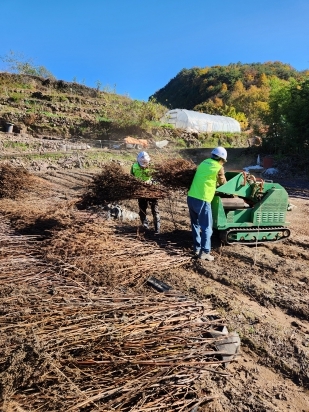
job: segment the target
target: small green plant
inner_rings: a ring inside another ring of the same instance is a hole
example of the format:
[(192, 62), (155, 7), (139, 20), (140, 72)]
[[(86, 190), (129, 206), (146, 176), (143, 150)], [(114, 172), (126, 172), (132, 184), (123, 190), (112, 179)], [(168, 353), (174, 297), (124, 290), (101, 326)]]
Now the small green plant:
[(182, 148), (187, 147), (187, 144), (184, 139), (180, 138), (179, 138), (175, 140), (176, 144), (177, 147), (181, 147)]
[(201, 147), (204, 148), (212, 148), (218, 145), (214, 142), (212, 141), (204, 141), (203, 143), (202, 141)]
[(61, 102), (65, 102), (65, 103), (69, 101), (67, 97), (68, 96), (62, 96), (64, 95), (61, 96), (60, 94), (58, 101)]
[(16, 83), (15, 86), (16, 88), (25, 90), (30, 89), (31, 89), (31, 88), (30, 84), (26, 83)]
[(19, 142), (9, 141), (7, 141), (3, 143), (4, 148), (11, 149), (19, 149), (23, 151), (25, 151), (29, 149), (29, 145), (25, 143)]
[(109, 123), (112, 122), (112, 119), (106, 118), (108, 117), (100, 116), (96, 116), (96, 121), (99, 122)]
[(42, 114), (48, 117), (55, 118), (59, 117), (58, 116), (57, 114), (51, 112), (43, 111)]
[(17, 103), (19, 103), (22, 99), (23, 101), (23, 97), (24, 97), (22, 94), (18, 93), (12, 93), (9, 97), (10, 101)]
[(176, 127), (172, 124), (166, 123), (163, 124), (159, 123), (159, 126), (163, 128), (169, 129), (173, 129)]

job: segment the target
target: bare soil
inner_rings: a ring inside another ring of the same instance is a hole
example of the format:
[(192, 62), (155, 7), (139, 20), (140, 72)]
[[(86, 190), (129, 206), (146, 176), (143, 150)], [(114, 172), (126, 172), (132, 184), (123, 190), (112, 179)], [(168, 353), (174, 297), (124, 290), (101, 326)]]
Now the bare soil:
[[(36, 173), (37, 186), (17, 199), (0, 199), (0, 211), (9, 224), (2, 227), (1, 256), (3, 274), (0, 288), (1, 328), (8, 328), (10, 324), (3, 314), (5, 305), (16, 305), (17, 294), (24, 314), (32, 310), (26, 285), (36, 285), (36, 298), (46, 301), (47, 291), (52, 306), (54, 300), (52, 291), (69, 281), (83, 288), (85, 296), (97, 288), (106, 292), (120, 290), (144, 296), (159, 294), (146, 284), (151, 275), (171, 286), (173, 290), (198, 302), (207, 300), (225, 321), (229, 331), (237, 331), (241, 339), (240, 354), (219, 373), (210, 373), (208, 384), (213, 397), (210, 402), (200, 405), (196, 411), (226, 411), (309, 412), (309, 406), (309, 224), (309, 186), (307, 180), (285, 182), (293, 209), (288, 214), (292, 236), (283, 242), (250, 247), (242, 245), (223, 246), (215, 233), (212, 240), (214, 262), (200, 262), (191, 254), (191, 235), (185, 193), (176, 192), (169, 198), (159, 201), (162, 220), (162, 234), (156, 237), (151, 230), (146, 232), (141, 229), (137, 220), (129, 222), (107, 220), (102, 210), (77, 210), (74, 206), (96, 170), (74, 169)], [(46, 372), (36, 380), (32, 372), (31, 378), (15, 379), (9, 384), (4, 379), (7, 358), (11, 354), (3, 337), (1, 341), (0, 383), (6, 382), (10, 390), (2, 390), (2, 410), (9, 411), (39, 410), (27, 408), (27, 397), (36, 396), (42, 403), (41, 410), (64, 410), (59, 403), (46, 405), (47, 387), (42, 388), (42, 381), (53, 381), (53, 373), (46, 371), (46, 359), (44, 364), (32, 354), (32, 365)], [(8, 280), (8, 258), (11, 254), (16, 265), (28, 256), (37, 256), (33, 263), (28, 260), (16, 279), (19, 292), (14, 294), (14, 272)], [(8, 239), (16, 234), (24, 236), (23, 241), (7, 248)], [(229, 168), (242, 167), (241, 163), (253, 164), (250, 157), (237, 162), (234, 158)], [(11, 344), (15, 347), (22, 339), (12, 326)], [(122, 202), (123, 206), (137, 213), (137, 200)], [(92, 404), (86, 409), (81, 407), (71, 410), (109, 410)], [(65, 390), (76, 381), (71, 380), (60, 390)], [(60, 373), (66, 374), (64, 366)], [(39, 287), (41, 281), (45, 289)], [(49, 278), (43, 276), (49, 272)], [(194, 152), (193, 161), (197, 160)]]

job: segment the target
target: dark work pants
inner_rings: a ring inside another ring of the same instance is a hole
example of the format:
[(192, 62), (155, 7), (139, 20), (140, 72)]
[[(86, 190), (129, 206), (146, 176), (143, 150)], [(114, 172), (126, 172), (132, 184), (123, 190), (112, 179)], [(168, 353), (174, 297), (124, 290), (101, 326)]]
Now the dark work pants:
[(139, 210), (139, 214), (141, 222), (144, 224), (144, 223), (148, 224), (147, 213), (148, 204), (150, 206), (153, 217), (155, 229), (157, 232), (160, 228), (160, 217), (159, 212), (158, 199), (153, 199), (142, 198), (138, 199)]

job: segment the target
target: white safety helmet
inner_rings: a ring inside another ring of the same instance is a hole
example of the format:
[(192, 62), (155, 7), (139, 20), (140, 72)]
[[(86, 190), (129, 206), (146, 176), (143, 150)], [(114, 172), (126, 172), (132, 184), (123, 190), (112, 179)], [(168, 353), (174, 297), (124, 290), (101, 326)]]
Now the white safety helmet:
[(139, 153), (137, 157), (137, 161), (141, 167), (147, 167), (149, 164), (151, 159), (148, 153), (144, 151), (143, 151)]
[(227, 152), (225, 148), (221, 147), (216, 147), (216, 148), (212, 150), (211, 154), (215, 156), (219, 157), (225, 161), (226, 163), (227, 161)]

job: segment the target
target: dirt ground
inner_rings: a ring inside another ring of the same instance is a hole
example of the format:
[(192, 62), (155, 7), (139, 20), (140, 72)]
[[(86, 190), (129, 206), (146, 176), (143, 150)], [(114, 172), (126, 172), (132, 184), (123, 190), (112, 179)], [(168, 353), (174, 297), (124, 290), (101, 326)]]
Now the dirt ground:
[[(146, 284), (150, 275), (170, 285), (172, 289), (196, 301), (207, 300), (225, 321), (229, 331), (237, 331), (241, 339), (240, 353), (219, 373), (210, 373), (208, 384), (213, 397), (211, 401), (198, 407), (193, 411), (226, 411), (309, 412), (309, 252), (308, 245), (309, 181), (284, 181), (293, 208), (288, 214), (292, 236), (283, 242), (249, 247), (243, 245), (223, 246), (215, 233), (212, 240), (214, 262), (200, 262), (191, 254), (191, 237), (185, 194), (178, 192), (160, 202), (162, 234), (156, 237), (151, 230), (146, 232), (141, 229), (137, 220), (130, 221), (106, 220), (103, 211), (77, 210), (74, 205), (96, 170), (73, 169), (36, 173), (37, 185), (18, 199), (0, 199), (0, 208), (5, 224), (2, 228), (1, 245), (2, 278), (0, 300), (1, 311), (0, 316), (1, 328), (8, 329), (10, 322), (4, 308), (13, 304), (18, 293), (27, 295), (26, 286), (38, 288), (34, 296), (41, 301), (46, 300), (46, 287), (53, 290), (70, 279), (87, 291), (102, 287), (106, 291), (124, 290), (143, 296), (158, 294)], [(35, 392), (34, 387), (40, 386), (32, 380), (14, 381), (9, 392), (2, 389), (2, 411), (63, 410), (60, 406), (48, 406), (44, 401), (47, 392)], [(4, 383), (5, 360), (10, 352), (2, 336), (1, 351), (0, 387)], [(16, 266), (16, 282), (21, 289), (13, 294), (14, 277), (8, 278), (8, 259), (11, 253)], [(231, 169), (252, 162), (250, 158), (229, 163)], [(137, 201), (121, 202), (127, 209), (137, 212)], [(109, 410), (101, 405), (85, 409), (81, 406), (71, 410)], [(47, 279), (37, 273), (57, 273), (47, 286)], [(33, 394), (42, 402), (40, 409), (36, 403), (26, 404)], [(36, 260), (22, 264), (26, 256), (36, 256)], [(30, 313), (31, 305), (23, 304), (23, 312)], [(10, 336), (13, 347), (21, 337)], [(44, 283), (44, 294), (39, 291), (40, 282)], [(7, 240), (16, 238), (15, 228), (22, 240)], [(198, 160), (195, 152), (190, 154), (194, 161)], [(44, 379), (53, 380), (47, 372)], [(104, 237), (104, 246), (98, 246)], [(27, 251), (30, 243), (32, 252)], [(74, 385), (72, 380), (66, 385)]]

